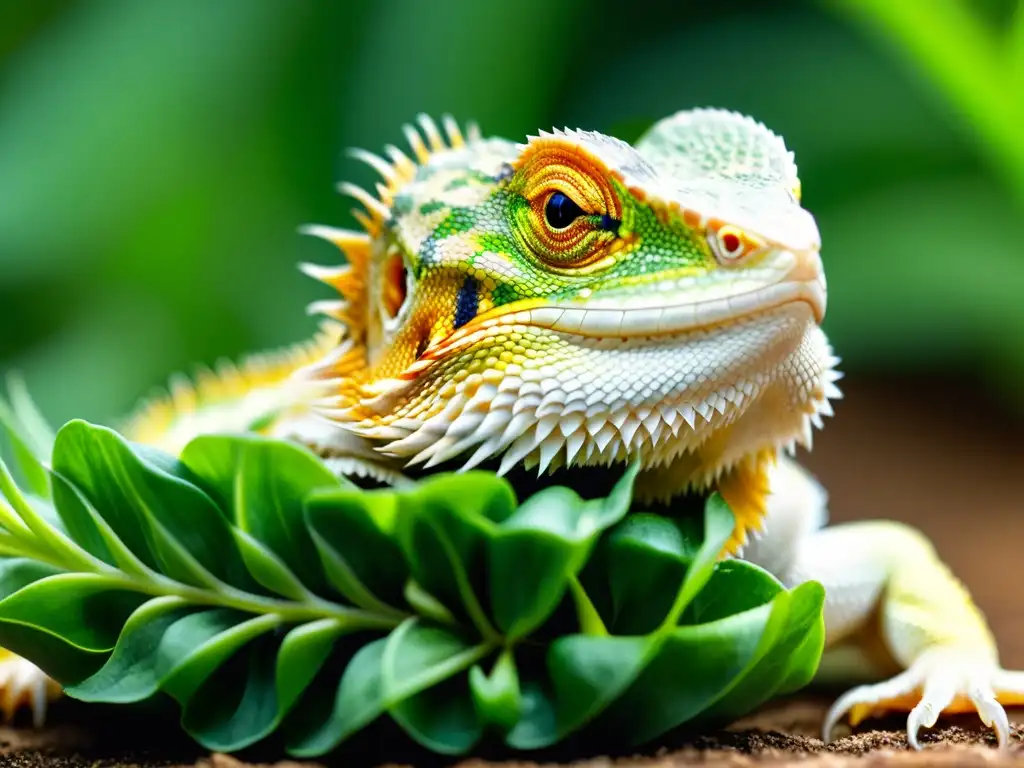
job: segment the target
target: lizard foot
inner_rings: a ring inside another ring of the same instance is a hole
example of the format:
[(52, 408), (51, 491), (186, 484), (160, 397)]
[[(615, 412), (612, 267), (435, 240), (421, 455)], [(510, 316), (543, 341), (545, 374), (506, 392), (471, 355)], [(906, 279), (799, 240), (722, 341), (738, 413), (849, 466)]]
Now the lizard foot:
[(846, 715), (853, 727), (866, 718), (894, 711), (908, 711), (907, 740), (914, 749), (922, 749), (917, 735), (921, 729), (933, 727), (940, 714), (976, 712), (984, 724), (995, 730), (999, 746), (1006, 747), (1010, 736), (1010, 726), (1004, 706), (1024, 704), (1024, 672), (1004, 670), (991, 660), (961, 649), (937, 648), (922, 655), (907, 670), (884, 682), (852, 688), (835, 702), (825, 718), (823, 737), (827, 743), (836, 724)]
[(31, 708), (33, 725), (38, 728), (44, 724), (48, 702), (60, 694), (59, 685), (32, 663), (6, 651), (0, 649), (0, 711), (5, 721), (10, 722), (21, 707)]

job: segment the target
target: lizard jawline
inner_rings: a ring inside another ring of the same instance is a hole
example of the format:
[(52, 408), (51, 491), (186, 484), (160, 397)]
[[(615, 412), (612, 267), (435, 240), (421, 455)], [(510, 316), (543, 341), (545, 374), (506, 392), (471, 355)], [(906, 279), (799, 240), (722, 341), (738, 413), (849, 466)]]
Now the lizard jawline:
[(662, 306), (616, 309), (612, 308), (590, 309), (569, 305), (548, 305), (539, 300), (529, 300), (493, 310), (478, 317), (426, 351), (413, 368), (418, 368), (444, 357), (482, 331), (501, 325), (518, 324), (590, 338), (620, 337), (624, 339), (645, 337), (676, 336), (713, 327), (774, 310), (789, 304), (804, 302), (811, 308), (817, 323), (823, 318), (825, 305), (825, 288), (819, 280), (781, 282), (753, 291), (704, 301)]

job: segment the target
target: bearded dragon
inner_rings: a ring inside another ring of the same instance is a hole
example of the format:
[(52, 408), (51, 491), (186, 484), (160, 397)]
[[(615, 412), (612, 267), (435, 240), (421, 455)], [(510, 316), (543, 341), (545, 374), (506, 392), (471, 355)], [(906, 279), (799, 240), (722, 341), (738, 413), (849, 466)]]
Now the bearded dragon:
[[(381, 176), (375, 195), (348, 183), (340, 188), (363, 206), (352, 211), (364, 231), (307, 227), (345, 253), (343, 266), (302, 266), (339, 295), (309, 308), (325, 318), (318, 336), (301, 346), (171, 382), (169, 395), (143, 404), (121, 430), (132, 440), (174, 452), (202, 433), (251, 430), (308, 445), (337, 473), (394, 485), (409, 482), (413, 472), (492, 466), (497, 471), (619, 466), (638, 458), (637, 499), (649, 502), (717, 489), (733, 509), (737, 526), (722, 557), (742, 557), (766, 568), (788, 588), (811, 578), (825, 585), (826, 651), (821, 669), (857, 670), (874, 678), (839, 697), (824, 720), (825, 740), (843, 717), (853, 723), (887, 711), (904, 711), (909, 745), (943, 713), (975, 710), (1005, 746), (1010, 731), (1004, 705), (1024, 702), (1024, 673), (1001, 669), (994, 640), (979, 609), (920, 532), (894, 522), (870, 521), (827, 527), (826, 493), (794, 459), (796, 446), (807, 447), (839, 394), (837, 360), (821, 328), (827, 293), (816, 220), (801, 204), (801, 186), (793, 156), (780, 137), (752, 118), (714, 108), (679, 112), (656, 123), (634, 146), (601, 133), (567, 129), (540, 133), (521, 144), (482, 136), (477, 126), (424, 117), (404, 129), (412, 154), (387, 145), (384, 156), (353, 150)], [(30, 704), (41, 721), (46, 701), (60, 691), (28, 662), (11, 656), (0, 665), (5, 710)]]

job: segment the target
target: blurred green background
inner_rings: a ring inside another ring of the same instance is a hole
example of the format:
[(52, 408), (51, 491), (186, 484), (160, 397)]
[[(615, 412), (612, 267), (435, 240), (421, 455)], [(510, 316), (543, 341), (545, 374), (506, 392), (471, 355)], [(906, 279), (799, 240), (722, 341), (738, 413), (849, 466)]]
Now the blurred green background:
[(707, 104), (747, 111), (784, 136), (800, 164), (805, 203), (819, 219), (831, 291), (827, 326), (849, 374), (967, 376), (994, 390), (1014, 409), (1023, 405), (1024, 342), (1024, 6), (1014, 0), (888, 0), (629, 3), (589, 0), (331, 2), (319, 0), (2, 0), (0, 21), (0, 369), (21, 371), (45, 413), (56, 423), (75, 416), (110, 423), (175, 370), (301, 339), (316, 328), (302, 307), (325, 291), (294, 268), (297, 261), (336, 261), (332, 247), (295, 232), (306, 221), (352, 227), (348, 202), (333, 191), (337, 180), (371, 181), (370, 171), (344, 156), (345, 147), (379, 148), (401, 140), (401, 125), (421, 111), (478, 120), (485, 132), (517, 139), (552, 125), (598, 129), (632, 140), (649, 122), (682, 108)]

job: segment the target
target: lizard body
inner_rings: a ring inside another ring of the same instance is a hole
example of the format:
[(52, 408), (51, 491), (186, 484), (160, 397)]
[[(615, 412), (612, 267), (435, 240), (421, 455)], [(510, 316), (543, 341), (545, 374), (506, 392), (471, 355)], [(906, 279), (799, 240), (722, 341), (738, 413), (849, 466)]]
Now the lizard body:
[[(751, 118), (718, 109), (684, 111), (658, 122), (634, 146), (599, 133), (565, 130), (539, 134), (523, 144), (483, 136), (446, 118), (441, 129), (427, 117), (405, 130), (413, 157), (390, 145), (384, 157), (354, 151), (381, 174), (376, 195), (342, 184), (364, 207), (353, 212), (365, 231), (307, 228), (345, 252), (345, 266), (305, 268), (340, 295), (310, 307), (326, 318), (320, 334), (306, 345), (201, 375), (196, 383), (173, 381), (170, 396), (142, 407), (122, 430), (131, 439), (175, 452), (198, 433), (254, 430), (311, 446), (336, 472), (399, 485), (424, 471), (488, 465), (500, 472), (617, 465), (639, 458), (638, 499), (662, 502), (688, 492), (721, 491), (738, 522), (724, 556), (746, 558), (772, 571), (787, 587), (814, 578), (826, 586), (826, 661), (852, 649), (867, 672), (881, 647), (899, 672), (884, 682), (854, 688), (836, 702), (825, 723), (826, 739), (835, 722), (893, 709), (908, 711), (909, 743), (943, 711), (976, 710), (1004, 744), (1010, 731), (1003, 706), (1024, 699), (1024, 674), (1000, 669), (994, 639), (967, 593), (918, 532), (883, 521), (825, 528), (825, 491), (790, 458), (797, 445), (811, 448), (811, 435), (838, 396), (836, 359), (820, 326), (826, 307), (826, 285), (816, 221), (801, 205), (798, 168), (782, 140)], [(12, 657), (6, 685), (9, 703), (31, 701), (41, 714), (45, 680)]]

